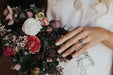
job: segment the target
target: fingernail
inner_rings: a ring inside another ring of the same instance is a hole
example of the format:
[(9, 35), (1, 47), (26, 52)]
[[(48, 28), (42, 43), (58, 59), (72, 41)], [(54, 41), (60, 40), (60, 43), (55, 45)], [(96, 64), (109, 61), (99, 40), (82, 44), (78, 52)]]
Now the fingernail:
[(61, 55), (64, 57), (66, 57), (66, 54)]
[(59, 48), (58, 53), (61, 53), (63, 51), (60, 49)]
[(57, 42), (56, 41), (55, 45), (59, 45), (61, 43)]

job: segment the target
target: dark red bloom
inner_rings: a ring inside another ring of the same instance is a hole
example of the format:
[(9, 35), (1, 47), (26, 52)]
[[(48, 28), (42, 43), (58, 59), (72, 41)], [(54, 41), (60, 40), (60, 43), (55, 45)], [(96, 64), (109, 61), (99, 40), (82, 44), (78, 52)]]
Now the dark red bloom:
[(66, 57), (68, 60), (72, 60), (73, 59), (72, 55), (70, 55)]
[(5, 56), (16, 55), (16, 52), (14, 52), (14, 48), (10, 47), (3, 46), (3, 52)]
[(58, 20), (53, 20), (49, 23), (52, 25), (53, 29), (60, 28), (61, 26), (61, 22)]
[(31, 52), (39, 52), (40, 51), (41, 43), (38, 37), (34, 36), (29, 36), (27, 39), (27, 40), (26, 44), (25, 44), (27, 48), (29, 48)]

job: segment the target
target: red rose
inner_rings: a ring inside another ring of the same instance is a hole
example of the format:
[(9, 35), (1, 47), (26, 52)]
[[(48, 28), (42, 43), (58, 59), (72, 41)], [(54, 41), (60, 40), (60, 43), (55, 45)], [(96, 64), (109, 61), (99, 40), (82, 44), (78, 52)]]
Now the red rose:
[(16, 52), (14, 52), (14, 48), (10, 47), (3, 46), (3, 52), (5, 56), (16, 55)]
[(26, 44), (25, 44), (27, 48), (29, 48), (31, 52), (39, 52), (40, 51), (41, 43), (38, 37), (34, 36), (29, 36), (27, 39), (27, 40)]

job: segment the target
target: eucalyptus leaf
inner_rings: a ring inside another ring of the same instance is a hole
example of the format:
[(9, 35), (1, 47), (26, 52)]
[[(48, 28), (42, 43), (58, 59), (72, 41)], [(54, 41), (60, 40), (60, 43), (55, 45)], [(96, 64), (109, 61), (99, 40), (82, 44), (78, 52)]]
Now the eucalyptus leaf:
[(49, 68), (47, 62), (45, 61), (43, 61), (42, 66), (43, 64), (43, 68), (48, 69)]
[(21, 12), (19, 16), (19, 19), (22, 20), (27, 18), (26, 14), (23, 12)]
[(35, 14), (40, 11), (40, 9), (36, 7), (35, 8), (34, 6), (33, 11)]
[(55, 60), (49, 65), (54, 66), (56, 66), (60, 63), (56, 60)]
[(27, 69), (23, 66), (22, 66), (19, 71), (20, 74), (24, 74), (22, 73), (26, 72)]
[(40, 71), (38, 75), (44, 75), (46, 74), (42, 71)]
[(27, 55), (23, 56), (21, 58), (23, 64), (25, 64), (31, 60), (31, 56)]
[(44, 50), (47, 49), (47, 48), (49, 45), (47, 41), (44, 41), (44, 45), (43, 43), (44, 47), (43, 45)]

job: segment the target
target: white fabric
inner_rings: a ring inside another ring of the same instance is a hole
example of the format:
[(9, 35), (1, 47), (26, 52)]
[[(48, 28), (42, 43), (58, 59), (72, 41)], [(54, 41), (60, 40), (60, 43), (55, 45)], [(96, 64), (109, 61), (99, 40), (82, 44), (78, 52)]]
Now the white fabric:
[[(81, 0), (82, 4), (82, 8), (80, 10), (76, 10), (74, 7), (74, 4), (75, 0), (48, 0), (48, 7), (47, 16), (49, 20), (60, 20), (63, 28), (65, 25), (65, 29), (71, 29), (71, 30), (77, 27), (77, 26), (92, 27), (102, 27), (111, 31), (113, 31), (113, 7), (111, 3), (110, 9), (107, 14), (107, 9), (104, 3), (98, 3), (98, 1), (96, 0)], [(93, 59), (95, 62), (95, 66), (91, 67), (86, 67), (86, 69), (87, 75), (113, 75), (111, 74), (112, 62), (112, 50), (103, 44), (101, 43), (89, 49), (88, 50), (89, 54)], [(78, 67), (76, 62), (76, 58), (67, 63), (63, 71), (65, 73), (62, 75), (82, 75), (81, 72), (82, 70)], [(84, 62), (85, 65), (88, 62)], [(96, 7), (95, 5), (96, 3)]]

